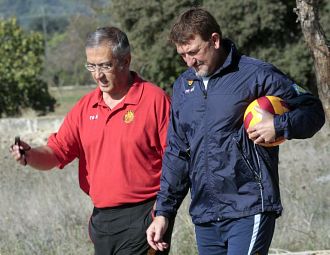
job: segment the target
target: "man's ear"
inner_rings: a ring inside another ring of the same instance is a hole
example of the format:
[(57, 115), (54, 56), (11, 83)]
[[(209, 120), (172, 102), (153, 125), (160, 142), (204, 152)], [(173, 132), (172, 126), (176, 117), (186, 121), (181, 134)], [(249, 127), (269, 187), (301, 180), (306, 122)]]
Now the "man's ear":
[(126, 54), (128, 55), (124, 56), (120, 62), (119, 66), (120, 70), (129, 69), (130, 67), (131, 60), (131, 56), (130, 54)]
[(219, 49), (220, 47), (220, 39), (221, 39), (219, 34), (217, 33), (212, 33), (211, 38), (211, 42), (215, 49)]
[(125, 56), (124, 61), (124, 66), (129, 69), (131, 61), (131, 54), (127, 54), (129, 55)]

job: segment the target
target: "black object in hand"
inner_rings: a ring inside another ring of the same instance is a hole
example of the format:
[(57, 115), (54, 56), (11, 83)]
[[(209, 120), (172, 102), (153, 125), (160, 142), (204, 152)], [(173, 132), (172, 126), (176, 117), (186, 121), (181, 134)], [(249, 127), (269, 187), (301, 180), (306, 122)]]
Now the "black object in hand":
[(24, 155), (25, 154), (25, 150), (20, 148), (21, 147), (21, 143), (20, 138), (21, 137), (17, 136), (15, 138), (15, 145), (18, 145), (19, 147), (19, 151), (21, 155)]

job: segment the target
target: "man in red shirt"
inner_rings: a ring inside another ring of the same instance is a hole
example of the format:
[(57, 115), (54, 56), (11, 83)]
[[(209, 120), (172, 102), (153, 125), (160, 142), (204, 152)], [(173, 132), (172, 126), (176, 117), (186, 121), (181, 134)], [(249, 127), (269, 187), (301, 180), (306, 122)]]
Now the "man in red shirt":
[(87, 68), (91, 73), (98, 86), (95, 90), (81, 98), (67, 115), (58, 131), (49, 137), (47, 145), (39, 147), (32, 148), (25, 142), (11, 146), (12, 156), (23, 165), (28, 165), (39, 170), (49, 170), (55, 167), (62, 168), (75, 159), (79, 158), (79, 180), (81, 189), (91, 197), (94, 207), (89, 226), (90, 235), (95, 247), (95, 254), (99, 255), (104, 254), (147, 254), (149, 248), (145, 232), (152, 220), (152, 210), (155, 200), (156, 194), (160, 187), (161, 164), (163, 152), (165, 148), (170, 104), (168, 96), (158, 87), (142, 79), (134, 72), (130, 71), (131, 54), (129, 42), (125, 33), (114, 27), (103, 27), (89, 34), (86, 43)]

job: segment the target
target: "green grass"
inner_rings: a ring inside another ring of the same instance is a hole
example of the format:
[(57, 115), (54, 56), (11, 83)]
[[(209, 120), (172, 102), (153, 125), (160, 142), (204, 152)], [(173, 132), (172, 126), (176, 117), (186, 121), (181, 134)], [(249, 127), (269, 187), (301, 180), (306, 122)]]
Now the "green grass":
[(65, 115), (81, 97), (89, 92), (95, 88), (95, 86), (73, 86), (71, 87), (52, 87), (49, 89), (50, 93), (57, 101), (54, 113), (50, 113), (49, 115), (53, 115), (60, 116)]

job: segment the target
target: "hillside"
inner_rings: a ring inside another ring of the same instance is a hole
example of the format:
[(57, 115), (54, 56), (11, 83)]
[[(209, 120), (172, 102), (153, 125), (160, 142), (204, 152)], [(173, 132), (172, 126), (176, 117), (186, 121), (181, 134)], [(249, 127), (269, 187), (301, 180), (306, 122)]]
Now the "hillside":
[(0, 0), (0, 18), (7, 18), (16, 16), (19, 24), (27, 30), (36, 30), (42, 32), (52, 33), (54, 32), (65, 31), (65, 26), (68, 24), (68, 20), (74, 15), (79, 15), (90, 16), (94, 15), (95, 9), (109, 4), (109, 1), (105, 0), (94, 0), (93, 2), (82, 0), (72, 0), (68, 1), (62, 0), (38, 0), (10, 1)]

